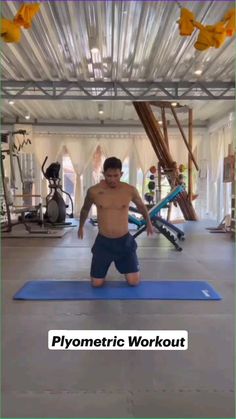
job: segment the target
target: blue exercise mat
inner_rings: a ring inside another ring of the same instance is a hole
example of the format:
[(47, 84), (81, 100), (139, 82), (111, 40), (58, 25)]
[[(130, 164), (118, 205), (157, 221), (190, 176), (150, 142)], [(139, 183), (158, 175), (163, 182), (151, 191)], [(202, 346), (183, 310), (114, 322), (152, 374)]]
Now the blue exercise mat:
[(100, 288), (93, 288), (89, 281), (75, 281), (40, 280), (27, 282), (13, 297), (14, 300), (221, 300), (221, 296), (206, 282), (200, 281), (142, 281), (138, 286), (134, 287), (129, 286), (125, 281), (106, 282), (104, 286)]

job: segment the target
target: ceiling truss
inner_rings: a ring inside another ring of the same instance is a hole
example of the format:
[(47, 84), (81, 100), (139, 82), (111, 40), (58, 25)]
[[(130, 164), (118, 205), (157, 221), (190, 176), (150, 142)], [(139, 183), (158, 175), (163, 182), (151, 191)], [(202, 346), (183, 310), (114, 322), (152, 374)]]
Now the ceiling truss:
[(83, 81), (74, 82), (70, 81), (25, 81), (3, 80), (0, 83), (0, 91), (2, 99), (27, 100), (93, 100), (98, 101), (114, 100), (123, 101), (127, 100), (136, 101), (187, 100), (235, 100), (235, 84), (233, 81), (227, 82), (216, 81), (210, 82), (167, 82), (117, 82), (93, 81), (89, 82)]

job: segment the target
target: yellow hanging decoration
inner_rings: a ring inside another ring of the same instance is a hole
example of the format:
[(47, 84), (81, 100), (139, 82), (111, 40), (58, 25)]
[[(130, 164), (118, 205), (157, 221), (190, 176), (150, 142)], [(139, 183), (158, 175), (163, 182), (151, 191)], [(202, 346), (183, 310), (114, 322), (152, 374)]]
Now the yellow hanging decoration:
[(223, 22), (220, 22), (210, 27), (210, 31), (212, 34), (213, 46), (216, 48), (218, 48), (222, 46), (225, 41), (226, 37), (226, 32), (225, 27)]
[(12, 21), (1, 17), (0, 29), (1, 27), (1, 37), (3, 41), (10, 43), (14, 42), (19, 43), (21, 39), (21, 30), (20, 25), (27, 29), (32, 26), (32, 20), (35, 14), (39, 11), (40, 5), (38, 4), (33, 4), (29, 5), (22, 5), (15, 17)]
[(31, 28), (32, 24), (32, 20), (35, 15), (39, 10), (40, 6), (39, 4), (33, 4), (31, 5), (22, 5), (14, 19), (14, 22), (22, 26), (26, 29)]
[(191, 35), (194, 30), (194, 23), (193, 25), (194, 19), (194, 14), (187, 9), (186, 8), (182, 8), (181, 10), (181, 14), (180, 19), (178, 22), (179, 23), (180, 35), (183, 36), (187, 36)]
[(14, 42), (18, 43), (20, 41), (21, 37), (21, 30), (19, 26), (12, 21), (2, 18), (1, 21), (1, 38), (6, 42), (10, 42), (8, 43)]
[(214, 25), (210, 25), (204, 26), (200, 24), (197, 22), (195, 22), (195, 25), (200, 31), (198, 38), (195, 44), (194, 45), (196, 49), (201, 51), (204, 50), (208, 49), (209, 47), (213, 47), (218, 48), (224, 43), (226, 36), (226, 34), (223, 22), (220, 22)]
[(227, 36), (233, 36), (235, 32), (235, 9), (230, 9), (225, 15), (223, 19), (223, 20), (226, 24), (226, 26), (225, 27)]
[(182, 8), (180, 20), (178, 21), (180, 34), (182, 36), (190, 36), (194, 30), (195, 27), (200, 30), (197, 40), (194, 46), (196, 49), (202, 51), (207, 49), (210, 47), (218, 48), (222, 46), (227, 36), (232, 36), (235, 32), (235, 9), (229, 10), (225, 15), (222, 21), (219, 22), (214, 25), (207, 25), (205, 26), (198, 22), (194, 20), (194, 15), (188, 9)]
[(202, 51), (208, 49), (208, 48), (213, 46), (212, 35), (208, 28), (197, 22), (195, 22), (195, 26), (200, 30), (196, 43), (195, 42), (194, 47), (198, 50)]

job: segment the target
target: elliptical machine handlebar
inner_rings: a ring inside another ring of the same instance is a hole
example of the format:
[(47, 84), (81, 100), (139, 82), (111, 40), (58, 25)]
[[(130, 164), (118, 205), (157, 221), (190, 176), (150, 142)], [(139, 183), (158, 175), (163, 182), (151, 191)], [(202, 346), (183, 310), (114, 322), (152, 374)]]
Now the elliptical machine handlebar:
[(46, 156), (42, 165), (41, 169), (43, 174), (46, 179), (47, 179), (45, 169), (44, 171), (44, 166), (45, 166), (47, 159), (48, 161), (48, 156)]
[(49, 165), (45, 171), (44, 168), (44, 167), (48, 158), (48, 156), (46, 156), (42, 165), (42, 170), (43, 174), (48, 181), (49, 179), (49, 183), (52, 179), (53, 183), (61, 181), (60, 180), (59, 174), (60, 172), (60, 168), (61, 166), (59, 162), (54, 162)]

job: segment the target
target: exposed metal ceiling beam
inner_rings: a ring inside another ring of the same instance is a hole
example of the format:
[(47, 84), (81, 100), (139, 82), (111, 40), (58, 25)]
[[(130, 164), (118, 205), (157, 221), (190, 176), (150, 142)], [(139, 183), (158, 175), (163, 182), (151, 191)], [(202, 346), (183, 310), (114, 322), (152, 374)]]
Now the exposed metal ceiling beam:
[(64, 81), (25, 81), (3, 80), (0, 83), (0, 91), (2, 99), (47, 100), (92, 100), (97, 101), (116, 100), (123, 101), (127, 100), (136, 101), (185, 100), (235, 100), (235, 85), (234, 81), (228, 82), (215, 81), (211, 82), (167, 82), (112, 82), (96, 81), (92, 82), (80, 81), (76, 82)]
[[(72, 127), (89, 128), (87, 129), (96, 128), (107, 129), (116, 128), (139, 129), (143, 131), (144, 130), (143, 126), (139, 121), (135, 122), (131, 121), (118, 121), (111, 123), (104, 121), (100, 122), (96, 121), (90, 121), (89, 123), (83, 122), (70, 122), (62, 121), (64, 122), (57, 121), (53, 122), (45, 121), (30, 122), (26, 121), (22, 121), (18, 120), (17, 124), (21, 124), (34, 126), (45, 127)], [(1, 122), (1, 127), (8, 126), (13, 126), (16, 122), (15, 120), (7, 119), (3, 119)], [(207, 126), (207, 122), (200, 124), (197, 122), (194, 126), (194, 128), (204, 128)], [(168, 128), (176, 128), (176, 125), (172, 124), (168, 124)], [(185, 123), (181, 126), (188, 127), (188, 124)]]

